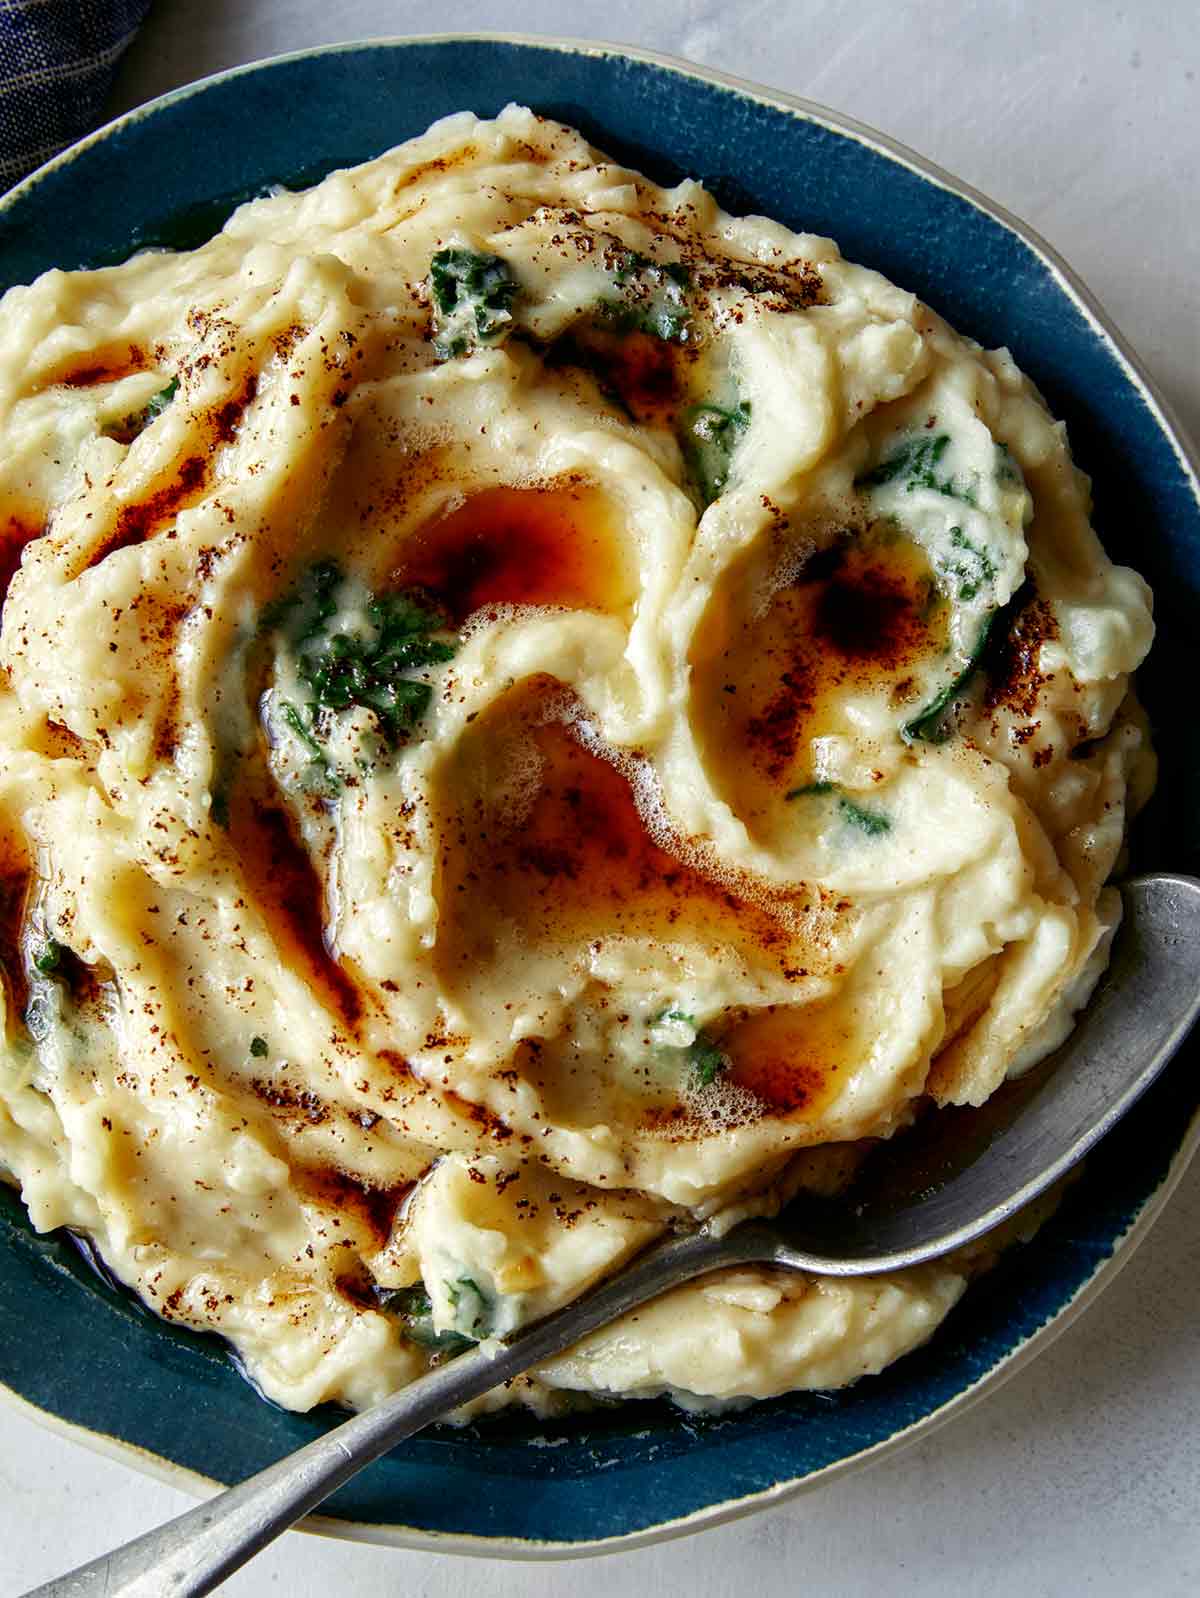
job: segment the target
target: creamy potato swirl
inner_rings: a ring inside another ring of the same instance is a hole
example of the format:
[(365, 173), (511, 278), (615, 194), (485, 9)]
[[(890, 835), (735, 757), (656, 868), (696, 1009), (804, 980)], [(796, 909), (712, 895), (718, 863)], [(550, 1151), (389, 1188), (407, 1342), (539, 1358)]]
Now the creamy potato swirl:
[[(371, 163), (243, 206), (203, 248), (44, 277), (6, 295), (0, 320), (0, 516), (9, 581), (0, 630), (5, 1034), (0, 1079), (0, 1153), (38, 1228), (74, 1227), (162, 1317), (227, 1336), (264, 1392), (287, 1406), (373, 1402), (467, 1342), (501, 1335), (566, 1301), (669, 1226), (772, 1210), (798, 1189), (837, 1190), (867, 1152), (933, 1104), (976, 1103), (1063, 1038), (1100, 971), (1120, 904), (1107, 881), (1153, 764), (1129, 682), (1153, 635), (1146, 585), (1103, 555), (1063, 431), (1005, 351), (984, 351), (828, 240), (725, 214), (696, 182), (665, 191), (602, 157), (572, 131), (511, 107), (492, 123), (457, 116)], [(682, 1289), (488, 1400), (554, 1406), (568, 1393), (657, 1394), (710, 1404), (853, 1381), (925, 1339), (964, 1289), (970, 1261), (840, 1284), (742, 1270)]]

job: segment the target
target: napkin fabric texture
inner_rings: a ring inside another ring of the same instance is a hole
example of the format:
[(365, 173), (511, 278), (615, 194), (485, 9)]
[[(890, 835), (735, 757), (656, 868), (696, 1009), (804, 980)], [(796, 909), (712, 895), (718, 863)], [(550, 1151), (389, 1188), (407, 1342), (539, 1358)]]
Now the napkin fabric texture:
[(0, 0), (0, 190), (7, 188), (93, 127), (101, 118), (116, 66), (149, 9), (150, 0)]

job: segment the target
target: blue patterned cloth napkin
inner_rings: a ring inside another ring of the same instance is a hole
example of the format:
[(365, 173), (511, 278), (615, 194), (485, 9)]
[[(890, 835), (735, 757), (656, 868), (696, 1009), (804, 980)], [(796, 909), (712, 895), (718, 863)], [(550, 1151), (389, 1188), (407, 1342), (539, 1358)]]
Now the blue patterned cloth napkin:
[(150, 0), (0, 0), (0, 191), (7, 188), (100, 122), (117, 63), (149, 10)]

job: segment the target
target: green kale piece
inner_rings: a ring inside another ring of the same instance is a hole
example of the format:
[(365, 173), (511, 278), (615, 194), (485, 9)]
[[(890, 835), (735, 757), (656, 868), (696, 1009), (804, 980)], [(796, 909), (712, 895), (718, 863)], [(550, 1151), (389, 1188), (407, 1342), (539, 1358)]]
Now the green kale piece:
[[(961, 646), (956, 652), (960, 665), (951, 679), (900, 729), (904, 740), (942, 743), (952, 736), (955, 727), (947, 712), (963, 694), (980, 665), (998, 601), (998, 587), (1003, 561), (986, 537), (989, 515), (983, 512), (972, 526), (974, 537), (963, 524), (945, 525), (951, 513), (943, 509), (919, 539), (927, 550), (939, 591), (949, 603), (983, 613), (976, 637), (964, 662)], [(891, 494), (880, 503), (900, 516), (894, 495), (924, 489), (977, 509), (976, 480), (968, 485), (946, 473), (942, 458), (951, 444), (951, 434), (920, 433), (901, 442), (882, 462), (856, 480), (856, 487), (875, 490), (892, 484)], [(994, 448), (994, 474), (997, 484), (1020, 487), (1024, 479), (1008, 447), (998, 442)], [(932, 613), (933, 595), (925, 611)]]
[(970, 540), (959, 525), (949, 529), (949, 541), (954, 553), (939, 563), (939, 572), (943, 577), (958, 581), (958, 599), (964, 603), (973, 600), (984, 586), (994, 581), (998, 570), (989, 552)]
[(60, 942), (52, 938), (48, 938), (45, 944), (35, 957), (33, 963), (37, 971), (45, 975), (50, 975), (58, 972), (62, 964), (65, 948)]
[[(690, 1084), (694, 1088), (707, 1087), (724, 1071), (728, 1063), (727, 1058), (721, 1049), (702, 1032), (698, 1030), (691, 1044), (679, 1051), (683, 1056)], [(654, 1018), (653, 1025), (663, 1020), (677, 1021), (696, 1029), (695, 1018), (684, 1012), (672, 1009), (664, 1012)]]
[(262, 1036), (256, 1035), (251, 1040), (249, 1047), (249, 1052), (252, 1057), (259, 1058), (263, 1058), (267, 1056), (269, 1052), (269, 1046), (266, 1039)]
[(279, 710), (284, 722), (296, 735), (309, 752), (310, 759), (303, 776), (303, 787), (306, 792), (322, 793), (327, 797), (333, 798), (342, 788), (342, 780), (317, 739), (316, 732), (317, 711), (313, 703), (300, 707), (285, 700)]
[(118, 422), (107, 425), (103, 430), (106, 435), (128, 444), (165, 411), (177, 393), (180, 385), (177, 377), (173, 377), (164, 388), (155, 393), (142, 409), (125, 417)]
[(434, 351), (443, 360), (468, 354), (482, 344), (495, 343), (511, 321), (511, 309), (519, 287), (507, 263), (499, 256), (458, 247), (442, 249), (432, 256), (429, 275), (430, 291), (434, 307)]
[(905, 489), (911, 491), (917, 487), (936, 488), (935, 469), (950, 442), (948, 433), (935, 436), (925, 435), (907, 441), (871, 470), (856, 479), (855, 487), (877, 487), (891, 482), (899, 477), (906, 477)]
[(691, 1082), (694, 1087), (701, 1088), (709, 1086), (725, 1069), (728, 1062), (723, 1052), (702, 1034), (698, 1034), (688, 1051), (691, 1064)]
[(427, 709), (433, 694), (429, 683), (407, 679), (405, 672), (450, 661), (456, 646), (447, 639), (430, 636), (444, 627), (444, 616), (402, 593), (371, 598), (366, 611), (377, 636), (370, 643), (344, 634), (314, 636), (300, 643), (298, 662), (319, 707), (336, 711), (359, 705), (372, 709), (387, 740), (395, 744), (408, 734)]
[(892, 823), (890, 818), (881, 812), (861, 806), (844, 795), (838, 799), (838, 809), (844, 820), (868, 836), (875, 837), (881, 836), (891, 831)]
[(463, 1277), (446, 1283), (447, 1296), (455, 1314), (455, 1330), (461, 1335), (476, 1341), (489, 1335), (494, 1323), (494, 1307), (491, 1297), (471, 1278)]
[(691, 407), (684, 416), (681, 426), (680, 442), (695, 485), (705, 505), (712, 503), (723, 491), (728, 481), (734, 449), (750, 423), (751, 408), (749, 402), (743, 401), (730, 408), (707, 403)]
[(346, 578), (337, 562), (324, 561), (312, 566), (297, 590), (263, 611), (262, 629), (283, 631), (292, 651), (297, 671), (311, 697), (303, 706), (284, 701), (279, 714), (312, 755), (312, 766), (326, 787), (337, 787), (337, 778), (325, 751), (328, 715), (358, 706), (371, 710), (384, 743), (393, 749), (411, 737), (432, 700), (431, 684), (406, 674), (451, 660), (457, 643), (445, 635), (445, 615), (412, 593), (369, 595), (365, 607), (367, 630), (356, 633), (333, 631), (330, 625), (338, 610), (338, 592)]
[(671, 343), (686, 343), (690, 334), (692, 314), (686, 291), (690, 283), (690, 274), (681, 263), (658, 264), (635, 250), (625, 250), (617, 258), (612, 278), (619, 292), (615, 300), (602, 300), (600, 313), (623, 331), (639, 331)]
[[(291, 702), (284, 702), (281, 711), (283, 720), (309, 750), (315, 763), (328, 768), (328, 763), (321, 745), (305, 720), (300, 710)], [(314, 707), (308, 706), (310, 713)]]
[(995, 614), (991, 612), (985, 616), (970, 656), (963, 668), (916, 716), (903, 725), (902, 734), (906, 741), (911, 742), (919, 740), (936, 744), (945, 743), (953, 732), (946, 720), (946, 713), (953, 702), (959, 698), (980, 666)]
[(410, 1287), (392, 1290), (376, 1289), (382, 1310), (386, 1313), (396, 1315), (404, 1324), (405, 1335), (420, 1346), (441, 1354), (457, 1354), (472, 1346), (475, 1341), (454, 1331), (436, 1331), (433, 1324), (432, 1303), (422, 1281)]
[[(838, 810), (844, 821), (871, 837), (883, 836), (892, 829), (892, 819), (882, 812), (861, 805), (844, 794), (839, 794), (837, 802)], [(789, 791), (784, 797), (788, 801), (807, 796), (826, 796), (838, 793), (838, 785), (830, 781), (815, 781)]]
[(905, 492), (911, 493), (918, 489), (929, 489), (948, 497), (974, 505), (975, 491), (969, 486), (957, 485), (952, 478), (938, 475), (941, 460), (951, 442), (949, 433), (935, 435), (923, 433), (900, 444), (896, 450), (871, 470), (856, 479), (855, 486), (859, 488), (880, 487), (900, 479)]
[(179, 381), (177, 377), (173, 377), (166, 386), (151, 398), (144, 409), (144, 425), (148, 425), (166, 410), (168, 406), (175, 397), (179, 388)]
[(432, 1315), (432, 1304), (423, 1282), (419, 1281), (415, 1284), (405, 1288), (384, 1291), (383, 1301), (388, 1309), (405, 1316), (428, 1317)]
[(785, 800), (790, 801), (800, 797), (828, 795), (836, 790), (837, 785), (831, 781), (823, 780), (817, 780), (790, 790), (785, 795)]

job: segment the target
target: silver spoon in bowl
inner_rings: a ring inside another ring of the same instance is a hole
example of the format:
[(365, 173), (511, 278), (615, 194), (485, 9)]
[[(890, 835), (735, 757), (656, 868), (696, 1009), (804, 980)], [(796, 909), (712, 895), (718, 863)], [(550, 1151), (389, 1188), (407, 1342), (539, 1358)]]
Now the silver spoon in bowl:
[(1165, 874), (1136, 878), (1123, 885), (1124, 916), (1107, 973), (1064, 1047), (1034, 1071), (1003, 1088), (979, 1110), (951, 1110), (929, 1117), (932, 1139), (919, 1130), (884, 1148), (883, 1179), (854, 1188), (853, 1201), (797, 1201), (775, 1221), (747, 1220), (718, 1237), (705, 1228), (657, 1242), (585, 1295), (499, 1345), (480, 1346), (432, 1370), (377, 1406), (353, 1417), (284, 1459), (145, 1535), (27, 1594), (25, 1598), (201, 1598), (379, 1455), (446, 1413), (544, 1361), (655, 1296), (707, 1272), (754, 1263), (839, 1278), (886, 1272), (936, 1259), (985, 1235), (1055, 1183), (1113, 1127), (1163, 1069), (1200, 1013), (1200, 880)]

